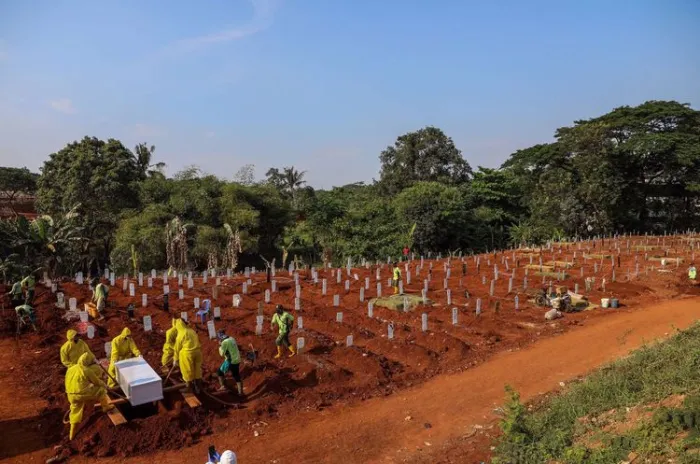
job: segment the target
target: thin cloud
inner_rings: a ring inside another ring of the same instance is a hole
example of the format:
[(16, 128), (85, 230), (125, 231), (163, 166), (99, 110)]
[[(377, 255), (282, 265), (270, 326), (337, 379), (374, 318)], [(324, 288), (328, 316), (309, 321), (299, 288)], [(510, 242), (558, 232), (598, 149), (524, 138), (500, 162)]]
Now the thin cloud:
[(213, 131), (208, 131), (204, 134), (206, 138), (211, 138), (215, 137), (216, 133)]
[(53, 100), (49, 102), (50, 107), (54, 110), (61, 113), (68, 114), (72, 114), (76, 113), (76, 109), (75, 109), (71, 100), (67, 98), (61, 98), (59, 99)]
[(174, 44), (174, 48), (181, 51), (188, 51), (212, 44), (228, 42), (241, 39), (255, 34), (264, 30), (271, 26), (277, 5), (276, 0), (249, 0), (253, 7), (254, 11), (251, 20), (246, 24), (240, 27), (225, 30), (201, 36), (183, 39), (178, 41)]
[(165, 131), (161, 128), (154, 126), (146, 124), (139, 123), (134, 125), (133, 130), (133, 134), (138, 137), (156, 137), (160, 136), (165, 135)]

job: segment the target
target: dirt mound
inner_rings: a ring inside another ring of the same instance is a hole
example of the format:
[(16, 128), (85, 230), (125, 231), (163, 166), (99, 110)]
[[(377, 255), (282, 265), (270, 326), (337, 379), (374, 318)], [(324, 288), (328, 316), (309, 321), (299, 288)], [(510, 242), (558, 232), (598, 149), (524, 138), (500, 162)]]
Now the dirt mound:
[(158, 450), (176, 449), (190, 445), (204, 436), (212, 433), (212, 416), (202, 409), (194, 410), (180, 407), (171, 411), (163, 412), (153, 411), (154, 415), (143, 419), (133, 418), (126, 424), (116, 427), (103, 417), (89, 421), (83, 426), (82, 430), (72, 442), (64, 441), (64, 445), (68, 447), (73, 451), (88, 456), (104, 457), (114, 455), (125, 457), (144, 454)]

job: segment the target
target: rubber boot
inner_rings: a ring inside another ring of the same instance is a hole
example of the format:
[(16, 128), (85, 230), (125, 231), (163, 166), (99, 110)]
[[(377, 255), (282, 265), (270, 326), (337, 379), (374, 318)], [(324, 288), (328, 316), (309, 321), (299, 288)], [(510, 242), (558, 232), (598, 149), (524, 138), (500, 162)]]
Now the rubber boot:
[(237, 388), (238, 394), (239, 396), (243, 396), (244, 394), (243, 390), (243, 386), (242, 382), (237, 382)]
[(291, 353), (289, 355), (290, 358), (296, 355), (296, 351), (294, 347), (295, 346), (290, 345), (288, 348)]
[(197, 379), (193, 381), (194, 391), (195, 394), (200, 394), (201, 392), (201, 386), (200, 384), (201, 380), (199, 379)]
[(227, 390), (227, 388), (225, 384), (225, 380), (223, 376), (217, 376), (220, 386), (218, 390), (218, 391), (222, 392)]
[(115, 405), (110, 403), (110, 398), (106, 395), (105, 395), (101, 397), (99, 401), (103, 412), (108, 412), (114, 409)]
[(77, 423), (71, 423), (70, 425), (69, 440), (72, 440), (74, 437), (77, 430), (79, 424)]
[(282, 348), (281, 346), (277, 346), (277, 353), (274, 357), (275, 359), (279, 359), (281, 357), (282, 353)]

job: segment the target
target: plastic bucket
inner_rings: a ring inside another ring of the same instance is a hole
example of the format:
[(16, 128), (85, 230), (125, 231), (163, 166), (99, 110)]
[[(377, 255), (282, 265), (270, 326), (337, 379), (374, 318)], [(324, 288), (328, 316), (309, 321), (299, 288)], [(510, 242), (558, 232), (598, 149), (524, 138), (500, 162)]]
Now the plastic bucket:
[(605, 298), (601, 299), (601, 307), (604, 308), (608, 308), (609, 306), (610, 301), (608, 298)]
[(619, 306), (619, 300), (616, 298), (612, 298), (610, 301), (610, 307), (613, 308), (618, 308)]

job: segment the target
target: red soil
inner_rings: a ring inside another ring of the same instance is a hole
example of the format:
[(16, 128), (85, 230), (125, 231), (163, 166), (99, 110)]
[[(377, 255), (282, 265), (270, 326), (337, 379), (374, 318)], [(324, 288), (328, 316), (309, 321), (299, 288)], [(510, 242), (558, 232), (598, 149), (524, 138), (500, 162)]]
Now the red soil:
[[(146, 417), (132, 417), (127, 425), (115, 428), (106, 417), (98, 413), (86, 421), (77, 438), (69, 445), (65, 442), (66, 428), (60, 421), (68, 406), (63, 391), (63, 373), (57, 353), (69, 324), (59, 318), (63, 311), (53, 308), (54, 296), (39, 290), (37, 299), (40, 333), (22, 333), (18, 345), (2, 339), (6, 354), (11, 348), (12, 355), (0, 357), (0, 373), (14, 368), (10, 377), (22, 384), (29, 398), (42, 398), (48, 407), (35, 417), (26, 417), (9, 403), (2, 410), (0, 437), (12, 422), (21, 421), (12, 429), (45, 430), (41, 433), (24, 433), (27, 438), (0, 448), (0, 458), (14, 458), (62, 442), (70, 452), (93, 456), (150, 454), (156, 450), (175, 449), (200, 441), (210, 433), (240, 438), (282, 419), (296, 421), (330, 407), (388, 395), (422, 383), (438, 375), (463, 371), (483, 362), (497, 352), (516, 350), (536, 340), (556, 334), (616, 312), (599, 309), (566, 315), (561, 321), (544, 322), (542, 309), (528, 303), (522, 289), (525, 265), (530, 261), (520, 253), (480, 255), (480, 273), (476, 272), (475, 258), (465, 258), (468, 273), (463, 278), (460, 258), (451, 259), (452, 304), (447, 306), (443, 285), (445, 260), (434, 261), (429, 296), (436, 304), (403, 314), (375, 306), (374, 318), (367, 318), (366, 303), (359, 303), (359, 288), (366, 276), (372, 280), (366, 298), (376, 296), (375, 267), (354, 269), (360, 280), (351, 280), (351, 290), (347, 293), (327, 269), (320, 271), (320, 278), (328, 278), (328, 295), (321, 296), (321, 284), (314, 285), (305, 271), (301, 271), (302, 303), (303, 330), (295, 330), (291, 340), (305, 336), (306, 348), (298, 357), (273, 361), (275, 333), (268, 327), (275, 303), (294, 308), (294, 286), (288, 272), (277, 272), (278, 293), (273, 293), (271, 303), (262, 305), (265, 319), (263, 336), (255, 336), (255, 317), (265, 289), (270, 288), (263, 273), (256, 274), (240, 308), (232, 308), (232, 295), (240, 292), (245, 277), (223, 278), (218, 299), (211, 305), (222, 307), (222, 320), (216, 322), (217, 329), (225, 328), (246, 352), (251, 344), (259, 355), (255, 365), (245, 364), (242, 370), (248, 400), (242, 403), (232, 394), (218, 397), (227, 402), (240, 403), (241, 409), (226, 409), (206, 396), (201, 398), (205, 406), (194, 411), (183, 405), (178, 394), (167, 397), (162, 411)], [(583, 267), (585, 277), (593, 274), (594, 262), (598, 263), (596, 287), (605, 276), (608, 281), (604, 294), (599, 288), (587, 294), (594, 303), (612, 294), (629, 307), (686, 294), (699, 294), (696, 288), (683, 284), (684, 265), (665, 274), (649, 270), (652, 266), (659, 267), (659, 262), (644, 261), (644, 252), (627, 251), (627, 240), (577, 244), (542, 252), (542, 262), (571, 260), (576, 252), (576, 266), (566, 271), (571, 277), (561, 283), (572, 289), (577, 282), (583, 294), (585, 287), (579, 271)], [(194, 320), (193, 297), (211, 298), (213, 278), (205, 285), (199, 277), (193, 290), (185, 290), (185, 300), (177, 300), (177, 279), (170, 279), (170, 314), (160, 309), (161, 279), (157, 278), (153, 289), (137, 288), (135, 299), (122, 292), (120, 282), (111, 290), (107, 321), (95, 321), (96, 339), (87, 341), (98, 357), (104, 357), (104, 343), (129, 326), (145, 359), (155, 367), (159, 365), (164, 332), (170, 325), (170, 319), (187, 310), (190, 321)], [(203, 345), (205, 381), (211, 391), (216, 383), (214, 373), (220, 362), (216, 342), (208, 339), (205, 325), (196, 327)], [(618, 243), (622, 249), (616, 283), (611, 283), (611, 260), (583, 260), (582, 253), (612, 251)], [(667, 238), (658, 247), (670, 255), (693, 259), (689, 244)], [(79, 308), (90, 299), (88, 287), (69, 282), (61, 284), (67, 299), (76, 296)], [(405, 287), (408, 293), (420, 294), (430, 263), (426, 260), (423, 270), (416, 276), (417, 261), (410, 264), (413, 282)], [(3, 311), (3, 337), (14, 337), (14, 314)], [(518, 259), (513, 293), (509, 294), (504, 257), (508, 257), (510, 269)], [(498, 263), (500, 275), (494, 297), (487, 296), (494, 263)], [(8, 398), (15, 384), (0, 379), (0, 398)], [(152, 315), (154, 332), (145, 333), (140, 322), (145, 315)], [(543, 281), (529, 270), (529, 288), (540, 288)], [(386, 295), (390, 268), (381, 266), (381, 281)], [(420, 315), (423, 311), (429, 315), (429, 332), (421, 332)], [(128, 320), (125, 308), (132, 301), (139, 322)], [(386, 339), (387, 320), (395, 322), (395, 340)], [(451, 325), (451, 307), (459, 308), (459, 325)], [(482, 315), (474, 315), (475, 298), (482, 298)], [(149, 306), (141, 309), (141, 293), (149, 294)], [(340, 309), (332, 306), (334, 293), (341, 295)], [(354, 347), (345, 347), (345, 336), (354, 335)], [(343, 323), (334, 322), (337, 310), (344, 311)], [(662, 240), (637, 238), (634, 243), (655, 243)], [(515, 311), (513, 298), (519, 291), (520, 309)], [(635, 279), (635, 256), (640, 265), (640, 277)], [(628, 268), (633, 278), (626, 282)]]

